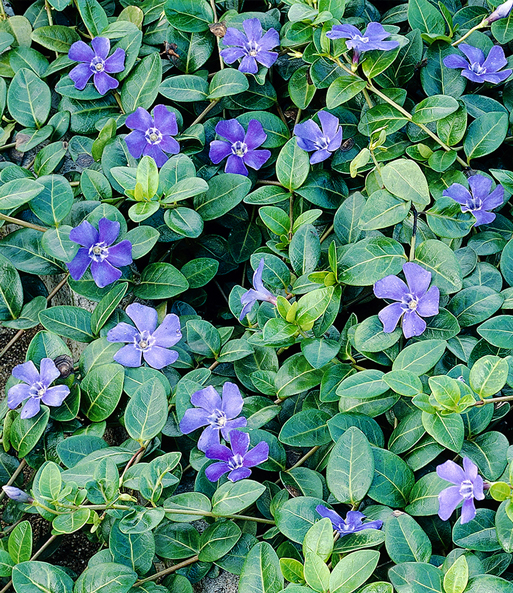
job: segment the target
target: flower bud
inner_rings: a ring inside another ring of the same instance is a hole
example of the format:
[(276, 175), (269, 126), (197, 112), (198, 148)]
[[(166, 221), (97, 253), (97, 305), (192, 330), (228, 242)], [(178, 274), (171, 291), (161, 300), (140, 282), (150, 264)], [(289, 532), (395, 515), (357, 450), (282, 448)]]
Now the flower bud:
[(485, 19), (487, 22), (489, 24), (501, 19), (508, 17), (513, 7), (513, 0), (508, 0), (500, 5)]
[(27, 493), (16, 487), (10, 486), (3, 486), (2, 488), (6, 495), (11, 499), (17, 502), (28, 503), (32, 502), (33, 500)]

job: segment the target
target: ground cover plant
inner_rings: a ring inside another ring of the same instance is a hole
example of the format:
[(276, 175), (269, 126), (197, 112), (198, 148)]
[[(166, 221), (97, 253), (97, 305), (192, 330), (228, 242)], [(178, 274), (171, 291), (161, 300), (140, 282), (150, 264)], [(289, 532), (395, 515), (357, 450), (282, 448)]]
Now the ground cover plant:
[[(0, 593), (192, 593), (194, 584), (225, 571), (240, 576), (240, 593), (513, 593), (513, 451), (509, 400), (513, 398), (513, 233), (510, 199), (513, 189), (511, 114), (513, 107), (513, 0), (432, 1), (300, 0), (39, 0), (14, 3), (15, 16), (0, 7), (0, 155), (0, 318), (2, 326), (17, 332), (0, 356), (26, 331), (34, 332), (23, 361), (1, 369), (7, 382), (0, 406), (1, 439)], [(81, 574), (54, 561), (70, 535), (81, 533), (95, 546)], [(67, 285), (90, 306), (52, 305), (52, 298)], [(51, 523), (51, 532), (42, 540), (34, 526)]]

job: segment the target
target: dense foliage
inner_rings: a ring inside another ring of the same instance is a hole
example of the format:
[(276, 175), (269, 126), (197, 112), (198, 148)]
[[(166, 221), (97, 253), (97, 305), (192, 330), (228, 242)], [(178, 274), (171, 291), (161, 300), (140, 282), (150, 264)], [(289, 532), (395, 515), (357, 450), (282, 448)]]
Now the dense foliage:
[[(18, 593), (192, 593), (194, 583), (225, 570), (240, 576), (239, 591), (245, 593), (386, 593), (513, 593), (513, 449), (508, 414), (513, 394), (513, 224), (509, 202), (513, 189), (510, 119), (513, 108), (513, 0), (498, 5), (497, 0), (386, 0), (38, 0), (15, 3), (16, 16), (0, 15), (0, 149), (5, 159), (0, 162), (0, 321), (5, 328), (34, 331), (24, 362), (2, 371), (9, 377), (0, 408), (1, 428), (0, 479), (5, 504), (0, 542), (0, 588)], [(80, 575), (51, 561), (64, 536), (82, 531), (98, 548)], [(50, 306), (53, 295), (65, 285), (92, 304), (90, 309), (72, 305)], [(32, 543), (35, 517), (52, 523), (51, 539)]]

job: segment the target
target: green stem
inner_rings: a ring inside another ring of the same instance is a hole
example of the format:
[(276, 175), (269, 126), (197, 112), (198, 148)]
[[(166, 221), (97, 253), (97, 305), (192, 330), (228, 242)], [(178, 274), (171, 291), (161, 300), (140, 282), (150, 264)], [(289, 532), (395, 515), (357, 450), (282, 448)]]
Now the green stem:
[(410, 246), (410, 252), (409, 261), (413, 261), (415, 258), (415, 254), (416, 238), (418, 218), (418, 213), (413, 203), (411, 207), (412, 209), (414, 218), (413, 223), (412, 234)]
[(312, 448), (290, 468), (287, 471), (289, 472), (294, 469), (301, 466), (308, 459), (321, 447), (319, 446), (315, 446)]
[(197, 555), (191, 558), (157, 573), (153, 575), (137, 581), (134, 585), (134, 587), (138, 587), (147, 582), (158, 580), (162, 577), (172, 573), (178, 570), (196, 562), (199, 560)]
[(201, 122), (204, 117), (208, 114), (208, 112), (214, 108), (220, 100), (221, 99), (217, 99), (213, 101), (203, 110), (203, 112), (192, 122), (191, 127), (196, 124)]
[(0, 220), (3, 220), (9, 223), (28, 228), (42, 232), (46, 232), (48, 229), (19, 219), (2, 214), (0, 214)]
[(464, 35), (459, 39), (453, 43), (451, 44), (454, 48), (470, 36), (475, 31), (485, 27), (489, 25), (486, 18), (477, 25), (472, 28)]
[(3, 0), (0, 0), (0, 19), (3, 20), (7, 20), (7, 15), (5, 11), (5, 8), (3, 4)]
[[(27, 464), (24, 458), (20, 463), (18, 467), (12, 475), (9, 480), (5, 486), (11, 486), (15, 481), (20, 474), (24, 469)], [(2, 490), (0, 493), (0, 501), (5, 497), (6, 493)]]
[(334, 224), (333, 224), (328, 227), (328, 228), (323, 234), (320, 239), (320, 240), (321, 245), (323, 241), (333, 232), (334, 228)]
[(487, 404), (499, 402), (502, 402), (513, 401), (513, 395), (509, 395), (511, 396), (501, 396), (494, 398), (490, 398), (485, 400), (481, 400), (477, 401), (473, 404), (472, 403), (470, 407), (477, 406), (481, 406)]
[(118, 92), (116, 91), (114, 91), (114, 97), (120, 109), (122, 114), (126, 114), (125, 113), (121, 100), (121, 98)]

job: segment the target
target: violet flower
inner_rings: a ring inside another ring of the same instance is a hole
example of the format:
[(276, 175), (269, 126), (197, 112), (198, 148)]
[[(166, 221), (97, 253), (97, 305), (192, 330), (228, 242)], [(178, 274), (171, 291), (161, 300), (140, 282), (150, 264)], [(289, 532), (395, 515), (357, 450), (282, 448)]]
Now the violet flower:
[(316, 510), (321, 517), (330, 519), (334, 530), (341, 536), (343, 536), (358, 532), (367, 529), (381, 529), (384, 521), (378, 520), (363, 523), (363, 519), (367, 517), (362, 513), (358, 511), (348, 511), (345, 520), (336, 512), (322, 505), (317, 505)]
[(475, 517), (476, 513), (474, 499), (481, 500), (485, 498), (483, 490), (483, 479), (478, 474), (478, 467), (466, 456), (463, 460), (464, 469), (451, 460), (445, 461), (447, 462), (436, 467), (437, 476), (455, 485), (443, 490), (438, 496), (439, 502), (439, 510), (438, 515), (443, 521), (448, 520), (459, 504), (463, 502), (462, 508), (461, 521), (462, 524), (469, 522)]
[(443, 196), (450, 197), (461, 205), (461, 212), (470, 212), (476, 219), (474, 226), (491, 223), (496, 217), (495, 213), (488, 211), (503, 204), (504, 192), (504, 188), (498, 184), (494, 191), (490, 193), (492, 182), (488, 177), (477, 174), (468, 178), (468, 182), (470, 187), (470, 191), (462, 185), (458, 183), (454, 183), (447, 189), (443, 191)]
[(74, 61), (81, 62), (70, 71), (69, 76), (75, 84), (75, 88), (79, 90), (83, 90), (92, 76), (94, 85), (99, 93), (103, 95), (110, 90), (119, 87), (119, 81), (108, 74), (123, 72), (125, 67), (124, 63), (125, 59), (125, 51), (118, 47), (110, 57), (108, 57), (110, 49), (110, 39), (103, 37), (94, 37), (91, 42), (92, 50), (84, 41), (77, 41), (71, 45), (68, 55), (69, 59)]
[(358, 63), (360, 53), (372, 50), (383, 50), (388, 51), (396, 48), (400, 45), (398, 41), (383, 41), (391, 35), (380, 23), (374, 22), (370, 22), (364, 33), (351, 24), (335, 25), (325, 36), (330, 39), (347, 39), (346, 43), (347, 49), (354, 49), (353, 58), (353, 63)]
[(311, 119), (294, 127), (294, 133), (297, 137), (297, 143), (300, 148), (308, 152), (314, 151), (310, 158), (310, 163), (313, 164), (321, 162), (329, 158), (333, 152), (340, 148), (342, 141), (342, 128), (339, 124), (339, 119), (333, 115), (325, 111), (319, 111), (317, 114), (321, 123), (322, 129)]
[(255, 74), (258, 72), (258, 67), (257, 62), (269, 69), (277, 60), (278, 53), (270, 51), (280, 44), (279, 33), (273, 28), (269, 29), (262, 37), (263, 30), (259, 18), (251, 18), (243, 21), (243, 26), (245, 34), (237, 29), (230, 27), (226, 30), (223, 40), (224, 46), (233, 46), (222, 50), (220, 54), (226, 64), (232, 64), (237, 60), (242, 58), (238, 68), (241, 72)]
[(180, 423), (181, 433), (188, 434), (204, 426), (208, 427), (200, 435), (197, 446), (199, 450), (204, 451), (211, 447), (220, 443), (220, 433), (227, 442), (230, 437), (230, 431), (248, 425), (245, 417), (238, 417), (243, 407), (243, 399), (237, 385), (227, 381), (223, 386), (222, 399), (213, 387), (209, 386), (192, 394), (191, 403), (197, 407), (187, 409)]
[(250, 312), (254, 304), (258, 301), (266, 301), (276, 305), (277, 303), (277, 297), (272, 294), (263, 284), (262, 277), (265, 262), (264, 258), (262, 258), (257, 269), (254, 273), (253, 278), (253, 286), (255, 287), (250, 289), (242, 295), (241, 300), (243, 307), (239, 320), (242, 321), (246, 315)]
[(123, 273), (115, 266), (125, 266), (132, 263), (132, 244), (127, 239), (113, 245), (114, 241), (118, 238), (120, 230), (120, 223), (103, 217), (98, 224), (98, 230), (85, 219), (81, 224), (70, 231), (69, 239), (81, 246), (73, 260), (66, 264), (73, 279), (78, 281), (82, 278), (90, 264), (93, 278), (98, 287), (102, 288), (118, 280)]
[(125, 123), (128, 128), (134, 130), (124, 138), (131, 155), (135, 158), (139, 158), (143, 155), (153, 158), (158, 167), (162, 167), (168, 159), (167, 154), (178, 154), (180, 150), (179, 143), (172, 137), (178, 133), (178, 128), (175, 114), (167, 109), (165, 105), (157, 105), (153, 110), (153, 119), (148, 111), (140, 107), (133, 113), (128, 116)]
[(232, 483), (242, 479), (248, 478), (252, 473), (249, 468), (254, 467), (266, 461), (269, 456), (269, 446), (267, 442), (261, 441), (249, 451), (250, 438), (249, 435), (238, 430), (231, 430), (230, 436), (231, 449), (224, 445), (216, 444), (209, 447), (206, 452), (206, 457), (209, 459), (219, 460), (219, 462), (209, 465), (204, 472), (210, 481), (215, 482), (219, 480), (221, 476), (228, 472), (228, 478)]
[(63, 385), (57, 385), (50, 388), (51, 383), (57, 379), (61, 373), (51, 358), (42, 358), (40, 365), (40, 372), (31, 360), (13, 367), (12, 374), (15, 378), (24, 382), (12, 386), (8, 392), (8, 406), (11, 410), (17, 408), (23, 401), (27, 400), (23, 407), (20, 415), (22, 419), (26, 419), (31, 418), (38, 414), (42, 402), (46, 405), (56, 407), (61, 405), (70, 392), (69, 386)]
[(30, 503), (34, 500), (27, 493), (20, 489), (16, 487), (10, 486), (3, 486), (2, 488), (6, 495), (12, 500), (22, 503)]
[(156, 309), (133, 302), (126, 309), (126, 313), (134, 323), (136, 327), (124, 322), (119, 323), (107, 333), (107, 341), (112, 342), (122, 342), (127, 344), (114, 354), (113, 359), (125, 367), (140, 367), (142, 363), (142, 357), (152, 367), (159, 370), (175, 362), (178, 358), (178, 353), (169, 349), (180, 341), (182, 336), (179, 318), (174, 314), (168, 314), (157, 329), (158, 315)]
[(228, 157), (225, 167), (225, 172), (248, 176), (248, 171), (246, 165), (256, 170), (260, 169), (271, 156), (270, 150), (255, 150), (264, 143), (267, 137), (260, 122), (254, 119), (249, 121), (247, 133), (237, 119), (232, 119), (218, 122), (215, 128), (216, 133), (228, 141), (215, 140), (210, 143), (209, 157), (215, 165), (220, 163), (224, 158)]
[(508, 17), (513, 7), (513, 0), (508, 0), (499, 6), (485, 19), (489, 25), (490, 24), (500, 19)]
[(433, 286), (428, 290), (431, 280), (432, 274), (414, 262), (408, 262), (403, 265), (403, 271), (408, 284), (396, 276), (390, 275), (376, 282), (374, 286), (374, 293), (376, 297), (397, 301), (384, 308), (378, 315), (383, 325), (383, 331), (388, 334), (394, 331), (401, 317), (404, 336), (408, 338), (421, 335), (426, 328), (426, 323), (421, 317), (430, 317), (438, 314), (440, 293), (438, 287)]
[(474, 82), (479, 83), (489, 82), (495, 84), (503, 82), (512, 74), (511, 68), (500, 72), (498, 71), (507, 64), (503, 48), (497, 45), (491, 48), (486, 59), (482, 50), (468, 44), (462, 43), (458, 47), (466, 56), (467, 60), (461, 56), (454, 54), (445, 57), (443, 62), (446, 67), (452, 69), (462, 69), (461, 75)]

